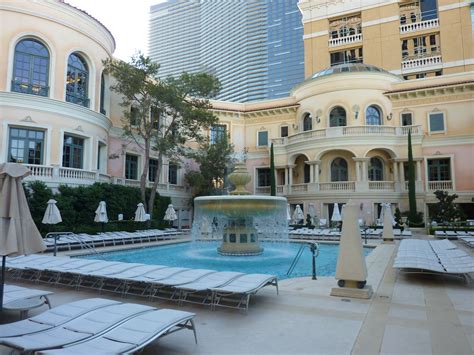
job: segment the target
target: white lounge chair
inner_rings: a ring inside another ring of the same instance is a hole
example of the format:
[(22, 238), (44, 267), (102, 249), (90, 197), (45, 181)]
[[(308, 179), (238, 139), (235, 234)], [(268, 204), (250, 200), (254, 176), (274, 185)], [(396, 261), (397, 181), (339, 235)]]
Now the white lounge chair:
[[(222, 272), (218, 272), (207, 275), (201, 278), (197, 281), (176, 286), (179, 292), (178, 295), (179, 302), (181, 305), (183, 301), (194, 303), (206, 303), (206, 301), (210, 301), (211, 294), (209, 290), (213, 288), (221, 287), (246, 274), (238, 272), (232, 272), (224, 271)], [(199, 293), (202, 297), (197, 297)], [(196, 301), (200, 299), (200, 302)]]
[(470, 278), (469, 273), (474, 272), (474, 258), (458, 248), (451, 242), (446, 239), (434, 241), (420, 240), (402, 240), (399, 247), (393, 266), (400, 269), (408, 273), (426, 273), (443, 274), (460, 277), (469, 282)]
[(76, 301), (53, 308), (38, 315), (27, 319), (12, 323), (0, 325), (0, 332), (1, 338), (13, 337), (20, 336), (46, 330), (55, 327), (59, 326), (91, 311), (107, 306), (120, 303), (121, 302), (98, 298), (93, 298)]
[(0, 338), (0, 344), (24, 352), (32, 352), (60, 347), (101, 335), (108, 330), (119, 325), (129, 319), (154, 309), (153, 307), (136, 304), (129, 304), (121, 303), (100, 308), (78, 317), (62, 325), (45, 330), (21, 336)]
[(196, 344), (197, 344), (197, 337), (195, 327), (193, 320), (195, 314), (186, 312), (168, 309), (161, 309), (142, 314), (131, 319), (104, 334), (89, 340), (61, 349), (40, 352), (40, 354), (96, 354), (105, 353), (112, 354), (133, 353), (143, 348), (157, 339), (182, 329), (189, 329), (193, 331)]
[(209, 275), (218, 272), (214, 270), (202, 269), (191, 269), (186, 271), (185, 271), (174, 274), (167, 278), (151, 283), (150, 292), (150, 297), (167, 298), (173, 298), (176, 292), (180, 292), (176, 288), (176, 286), (198, 281), (199, 280), (207, 275)]
[(211, 308), (215, 311), (216, 306), (243, 309), (248, 310), (250, 295), (254, 294), (267, 285), (272, 285), (276, 287), (277, 295), (278, 293), (278, 280), (276, 276), (264, 274), (247, 274), (237, 278), (226, 285), (221, 287), (211, 288), (212, 294), (212, 299)]

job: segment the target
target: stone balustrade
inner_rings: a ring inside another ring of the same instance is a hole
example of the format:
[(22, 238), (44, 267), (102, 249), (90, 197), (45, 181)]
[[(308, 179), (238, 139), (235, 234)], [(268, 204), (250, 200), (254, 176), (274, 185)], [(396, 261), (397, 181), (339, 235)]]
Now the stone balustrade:
[[(107, 174), (101, 173), (97, 171), (93, 171), (55, 166), (24, 164), (30, 171), (30, 175), (25, 178), (25, 181), (32, 181), (39, 180), (44, 182), (51, 187), (56, 187), (62, 184), (66, 184), (74, 186), (85, 185), (91, 185), (97, 182), (110, 183), (135, 187), (140, 187), (140, 181), (138, 180), (127, 179), (120, 177), (113, 177)], [(187, 191), (185, 186), (180, 185), (166, 184), (160, 183), (158, 186), (158, 191), (162, 193), (166, 191), (171, 191), (177, 193), (186, 193)], [(151, 187), (154, 182), (147, 181), (147, 187)]]
[(427, 30), (437, 28), (439, 27), (439, 19), (437, 18), (433, 19), (422, 21), (412, 23), (408, 23), (400, 25), (400, 32), (401, 34), (410, 33), (414, 32)]
[(272, 139), (273, 145), (283, 145), (316, 139), (344, 137), (385, 136), (390, 136), (399, 137), (408, 135), (409, 130), (411, 130), (413, 136), (423, 135), (423, 131), (421, 125), (407, 126), (362, 125), (360, 126), (352, 126), (330, 127), (322, 129), (300, 132), (290, 136)]
[(421, 70), (425, 71), (426, 70), (442, 69), (442, 59), (441, 55), (432, 55), (434, 56), (429, 56), (411, 59), (405, 60), (401, 64), (401, 68), (402, 74), (405, 74)]
[(351, 44), (362, 42), (362, 34), (353, 34), (355, 35), (351, 35), (337, 38), (332, 38), (328, 40), (328, 45), (329, 47), (333, 47)]
[(394, 182), (392, 181), (369, 181), (369, 190), (376, 190), (391, 191), (395, 191), (394, 186)]
[(429, 181), (428, 184), (428, 190), (432, 191), (441, 190), (453, 190), (453, 181)]

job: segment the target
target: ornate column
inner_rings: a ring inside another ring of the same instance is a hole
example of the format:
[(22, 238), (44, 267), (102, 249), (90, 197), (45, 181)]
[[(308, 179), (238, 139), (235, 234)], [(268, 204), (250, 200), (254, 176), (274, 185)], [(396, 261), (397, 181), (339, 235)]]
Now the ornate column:
[(421, 171), (421, 160), (416, 160), (416, 181), (420, 181), (422, 180), (421, 177), (422, 176)]
[(356, 181), (361, 181), (360, 165), (360, 161), (356, 160), (355, 162), (356, 166), (355, 165), (356, 175)]
[(354, 162), (355, 162), (356, 178), (355, 187), (356, 191), (360, 192), (363, 191), (368, 191), (369, 189), (368, 177), (367, 170), (367, 163), (369, 158), (353, 158)]
[(394, 186), (394, 191), (398, 192), (402, 191), (400, 180), (399, 172), (398, 167), (398, 161), (397, 161), (394, 159), (392, 159), (393, 178)]
[(401, 187), (401, 190), (404, 191), (406, 190), (405, 183), (404, 162), (402, 161), (400, 161), (398, 162), (399, 166), (399, 179)]
[(288, 194), (290, 194), (292, 193), (293, 175), (293, 169), (294, 165), (289, 165), (288, 168)]
[(319, 160), (315, 160), (314, 163), (314, 183), (320, 184), (319, 183), (319, 173), (321, 161)]
[(316, 160), (312, 161), (306, 161), (305, 163), (309, 165), (310, 169), (310, 183), (307, 191), (314, 192), (319, 190), (319, 165), (320, 161), (319, 160)]
[(364, 158), (362, 161), (362, 181), (366, 182), (367, 180), (368, 182), (368, 158)]
[(421, 162), (422, 164), (422, 158), (417, 158), (415, 159), (416, 167), (416, 179), (415, 184), (416, 188), (416, 192), (422, 192), (423, 190), (422, 171), (422, 167)]

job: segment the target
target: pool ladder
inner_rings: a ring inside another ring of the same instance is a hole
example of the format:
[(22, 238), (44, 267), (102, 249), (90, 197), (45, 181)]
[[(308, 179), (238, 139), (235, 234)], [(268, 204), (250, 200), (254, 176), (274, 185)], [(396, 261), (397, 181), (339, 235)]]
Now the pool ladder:
[(317, 279), (316, 274), (316, 258), (319, 254), (319, 247), (318, 243), (314, 242), (306, 242), (301, 245), (286, 274), (288, 276), (293, 272), (296, 266), (300, 259), (302, 254), (306, 247), (309, 247), (312, 254), (312, 279), (315, 280)]

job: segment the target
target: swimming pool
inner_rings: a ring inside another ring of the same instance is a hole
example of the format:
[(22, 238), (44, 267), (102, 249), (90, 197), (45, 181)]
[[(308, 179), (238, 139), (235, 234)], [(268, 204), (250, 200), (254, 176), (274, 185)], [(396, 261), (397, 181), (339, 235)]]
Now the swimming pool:
[[(263, 242), (264, 254), (257, 256), (240, 257), (219, 255), (216, 250), (221, 242), (206, 242), (194, 243), (190, 242), (168, 245), (135, 249), (81, 256), (83, 258), (162, 265), (183, 267), (212, 269), (220, 271), (234, 271), (248, 273), (261, 273), (277, 275), (279, 279), (291, 278), (311, 275), (312, 267), (312, 255), (308, 247), (305, 248), (298, 263), (291, 275), (287, 276), (287, 272), (300, 247), (300, 243), (268, 242)], [(319, 244), (320, 253), (316, 260), (317, 276), (331, 276), (335, 275), (338, 251), (338, 244)], [(363, 248), (366, 256), (371, 252), (372, 248)]]

